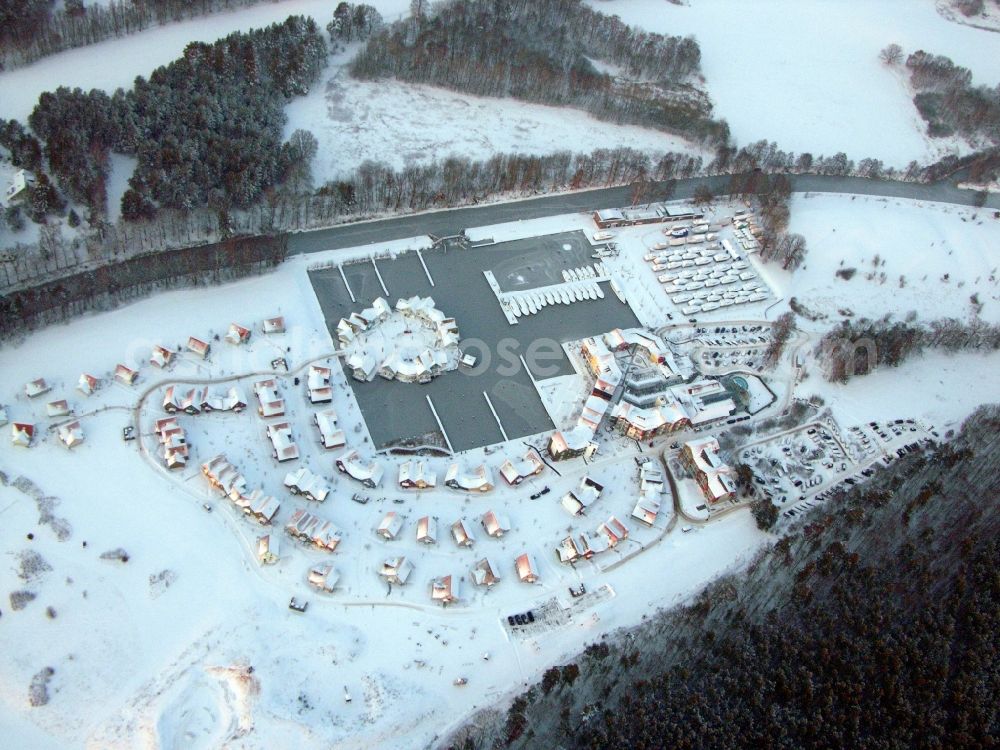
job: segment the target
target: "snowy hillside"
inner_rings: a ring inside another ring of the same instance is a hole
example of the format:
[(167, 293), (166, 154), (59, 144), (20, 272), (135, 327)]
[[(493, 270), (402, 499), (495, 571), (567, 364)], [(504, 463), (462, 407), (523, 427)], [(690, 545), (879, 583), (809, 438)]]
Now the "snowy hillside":
[(908, 54), (919, 49), (947, 56), (973, 71), (976, 84), (996, 85), (1000, 80), (1000, 58), (994, 33), (950, 22), (936, 12), (933, 0), (872, 0), (868, 2), (801, 2), (797, 0), (764, 0), (750, 4), (741, 0), (692, 0), (680, 6), (660, 0), (586, 0), (601, 12), (619, 15), (625, 22), (654, 32), (695, 35), (700, 46), (707, 90), (715, 105), (715, 116), (728, 120), (734, 137), (741, 144), (764, 139), (776, 141), (782, 149), (828, 155), (842, 150), (855, 159), (872, 156), (895, 166), (905, 166), (910, 160), (929, 161), (940, 155), (951, 144), (928, 140), (901, 73), (887, 68), (877, 59), (880, 50), (894, 41)]
[[(810, 248), (804, 266), (790, 275), (767, 267), (767, 276), (790, 296), (794, 296), (806, 307), (830, 316), (817, 327), (826, 330), (842, 317), (836, 311), (847, 310), (855, 317), (879, 318), (890, 312), (899, 320), (913, 310), (922, 322), (944, 317), (967, 319), (972, 313), (971, 297), (976, 294), (983, 305), (980, 316), (989, 322), (1000, 322), (1000, 260), (995, 249), (1000, 243), (1000, 224), (989, 209), (973, 209), (945, 204), (845, 195), (809, 194), (793, 198), (790, 231), (805, 235)], [(849, 275), (849, 279), (837, 276), (837, 271)]]

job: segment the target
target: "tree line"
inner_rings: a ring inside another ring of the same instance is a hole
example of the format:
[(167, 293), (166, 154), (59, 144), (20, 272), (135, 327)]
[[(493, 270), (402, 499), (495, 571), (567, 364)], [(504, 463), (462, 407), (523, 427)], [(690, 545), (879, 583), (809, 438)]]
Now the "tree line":
[(472, 723), (446, 743), (455, 750), (504, 747), (627, 748), (716, 748), (947, 747), (961, 750), (996, 746), (998, 663), (1000, 655), (1000, 519), (996, 509), (1000, 486), (1000, 409), (995, 405), (977, 409), (954, 441), (905, 457), (863, 485), (838, 491), (749, 564), (745, 573), (719, 578), (685, 607), (651, 616), (646, 623), (593, 644), (516, 699), (505, 714)]
[(283, 144), (284, 104), (293, 97), (307, 93), (325, 63), (327, 48), (313, 19), (295, 16), (264, 29), (232, 34), (212, 44), (190, 43), (179, 60), (157, 69), (146, 79), (139, 77), (130, 91), (118, 90), (111, 96), (101, 91), (62, 88), (42, 94), (28, 121), (32, 131), (43, 143), (47, 163), (69, 197), (89, 208), (92, 223), (104, 215), (110, 151), (136, 156), (138, 163), (122, 201), (122, 214), (127, 220), (151, 218), (159, 208), (189, 209), (207, 205), (217, 210), (253, 205), (270, 188), (287, 178), (315, 149), (303, 135)]
[[(709, 99), (692, 84), (700, 69), (700, 51), (693, 37), (673, 37), (637, 31), (614, 17), (606, 16), (575, 0), (455, 0), (426, 12), (425, 3), (415, 3), (412, 16), (374, 33), (350, 66), (351, 75), (365, 80), (392, 77), (408, 82), (434, 85), (476, 95), (513, 98), (536, 103), (580, 108), (605, 121), (640, 125), (679, 134), (712, 147), (730, 142), (729, 127), (722, 121), (712, 120)], [(590, 59), (602, 61), (623, 71), (621, 78), (599, 70)]]
[(977, 317), (967, 323), (953, 318), (938, 319), (924, 325), (906, 321), (892, 320), (887, 316), (879, 320), (861, 319), (857, 321), (844, 321), (825, 334), (816, 347), (816, 355), (828, 380), (843, 383), (855, 376), (869, 374), (872, 367), (897, 367), (912, 356), (918, 355), (926, 349), (938, 349), (950, 353), (966, 350), (988, 351), (1000, 349), (1000, 325), (990, 324)]
[(52, 0), (5, 0), (0, 5), (0, 70), (27, 64), (47, 55), (139, 32), (154, 26), (257, 4), (265, 0), (112, 0), (106, 3), (86, 3), (82, 0), (64, 0), (60, 7)]
[(983, 144), (1000, 144), (1000, 85), (993, 87), (972, 85), (972, 72), (944, 56), (930, 54), (921, 50), (910, 55), (906, 62), (911, 84), (915, 90), (914, 103), (927, 125), (929, 135), (939, 137), (958, 135), (972, 142)]
[(234, 239), (209, 245), (165, 251), (133, 258), (111, 266), (102, 266), (30, 288), (6, 293), (0, 297), (0, 339), (6, 339), (42, 325), (63, 321), (89, 311), (107, 310), (147, 295), (155, 291), (204, 284), (215, 284), (263, 272), (279, 265), (287, 256), (287, 236)]

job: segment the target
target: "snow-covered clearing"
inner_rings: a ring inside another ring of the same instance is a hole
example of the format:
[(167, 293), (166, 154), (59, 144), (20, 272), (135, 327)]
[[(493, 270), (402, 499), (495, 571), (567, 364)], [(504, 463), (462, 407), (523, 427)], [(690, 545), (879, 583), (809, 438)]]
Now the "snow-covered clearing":
[(470, 96), (430, 86), (408, 84), (393, 80), (370, 82), (351, 79), (345, 67), (356, 48), (334, 56), (323, 77), (307, 96), (296, 99), (287, 108), (286, 138), (296, 128), (308, 129), (318, 138), (319, 146), (312, 173), (317, 184), (343, 177), (367, 160), (384, 162), (397, 169), (455, 155), (482, 161), (497, 153), (511, 152), (541, 154), (564, 150), (580, 152), (623, 146), (654, 154), (667, 151), (692, 152), (696, 150), (684, 139), (650, 129), (601, 122), (581, 110), (530, 104), (513, 100)]
[(128, 182), (135, 170), (138, 160), (134, 157), (112, 153), (110, 157), (110, 172), (107, 182), (107, 195), (108, 221), (115, 222), (120, 218), (122, 198), (129, 186)]
[[(879, 318), (890, 312), (899, 320), (912, 310), (923, 322), (945, 317), (968, 318), (972, 312), (971, 296), (976, 294), (983, 305), (981, 316), (990, 322), (1000, 322), (1000, 256), (996, 249), (1000, 243), (1000, 220), (994, 219), (992, 210), (900, 199), (826, 194), (796, 195), (792, 201), (790, 231), (805, 235), (809, 249), (804, 266), (790, 275), (765, 265), (764, 273), (786, 298), (794, 296), (809, 309), (831, 316), (816, 325), (802, 319), (798, 325), (825, 330), (841, 318), (837, 310), (849, 310), (857, 317)], [(853, 268), (857, 271), (850, 280), (837, 277), (835, 272)]]
[[(0, 116), (26, 121), (41, 93), (52, 90), (59, 86), (102, 89), (110, 93), (119, 87), (129, 88), (137, 76), (148, 76), (153, 70), (178, 58), (190, 42), (211, 42), (235, 31), (244, 31), (282, 21), (291, 15), (310, 15), (323, 29), (331, 19), (336, 3), (325, 0), (279, 0), (272, 2), (157, 27), (119, 39), (110, 40), (48, 56), (28, 66), (0, 73)], [(375, 6), (387, 21), (397, 20), (409, 11), (409, 0), (372, 0), (368, 4)]]
[(829, 155), (842, 150), (855, 159), (873, 155), (894, 166), (905, 166), (910, 160), (927, 161), (937, 156), (952, 144), (926, 138), (924, 127), (903, 84), (903, 73), (890, 70), (879, 61), (878, 52), (891, 42), (899, 43), (907, 54), (920, 49), (947, 56), (973, 72), (975, 83), (993, 86), (1000, 82), (1000, 61), (995, 34), (950, 22), (938, 14), (931, 0), (870, 0), (866, 2), (803, 2), (799, 0), (761, 0), (750, 4), (740, 0), (693, 0), (681, 6), (659, 0), (587, 0), (591, 6), (605, 13), (619, 15), (624, 22), (655, 32), (696, 36), (701, 48), (706, 87), (716, 107), (716, 116), (727, 119), (736, 140), (742, 144), (762, 139), (775, 140), (782, 149)]
[(937, 427), (942, 436), (947, 429), (957, 429), (963, 420), (981, 404), (1000, 402), (1000, 386), (996, 374), (1000, 365), (1000, 352), (961, 352), (954, 354), (931, 351), (907, 361), (896, 368), (882, 368), (871, 374), (853, 379), (844, 385), (827, 383), (817, 371), (802, 383), (797, 392), (803, 398), (817, 392), (823, 397), (840, 423), (845, 425), (864, 424), (870, 421), (890, 421), (904, 416), (923, 420)]
[(953, 6), (958, 0), (934, 0), (938, 12), (943, 17), (953, 22), (966, 25), (985, 30), (1000, 32), (1000, 9), (993, 3), (984, 3), (982, 11), (978, 15), (966, 16)]

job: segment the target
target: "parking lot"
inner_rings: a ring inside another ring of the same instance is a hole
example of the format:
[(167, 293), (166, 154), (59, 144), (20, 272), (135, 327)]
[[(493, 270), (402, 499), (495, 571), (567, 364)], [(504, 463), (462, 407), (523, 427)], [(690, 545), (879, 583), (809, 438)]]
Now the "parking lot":
[(758, 490), (773, 501), (779, 508), (799, 501), (838, 474), (849, 471), (855, 464), (831, 428), (824, 423), (812, 423), (799, 429), (743, 449), (739, 455), (739, 460), (751, 467), (754, 473), (754, 482)]
[(357, 301), (353, 304), (337, 267), (309, 272), (311, 280), (332, 336), (339, 319), (369, 306), (375, 297), (385, 296), (392, 305), (400, 297), (432, 295), (443, 312), (457, 320), (462, 340), (478, 339), (483, 346), (472, 350), (481, 360), (473, 376), (465, 369), (447, 372), (424, 386), (378, 378), (367, 384), (348, 376), (376, 448), (382, 448), (404, 440), (437, 434), (440, 430), (425, 397), (430, 397), (456, 452), (503, 441), (503, 436), (483, 394), (487, 392), (509, 439), (531, 435), (554, 428), (531, 380), (518, 360), (536, 341), (549, 340), (557, 345), (546, 349), (533, 374), (539, 378), (573, 373), (572, 365), (557, 344), (639, 324), (631, 309), (610, 292), (602, 299), (551, 306), (510, 326), (482, 272), (486, 270), (526, 288), (550, 283), (550, 277), (561, 281), (561, 264), (582, 265), (583, 246), (572, 239), (587, 241), (580, 231), (541, 238), (534, 246), (529, 239), (474, 248), (421, 251), (434, 283), (432, 287), (415, 252), (375, 261), (389, 294), (385, 295), (371, 260), (344, 265), (343, 270)]
[(650, 244), (644, 259), (676, 309), (685, 318), (729, 307), (766, 302), (771, 296), (770, 291), (747, 258), (747, 253), (758, 246), (751, 232), (751, 217), (744, 217), (722, 224), (713, 224), (706, 220), (667, 223), (662, 230), (663, 236)]

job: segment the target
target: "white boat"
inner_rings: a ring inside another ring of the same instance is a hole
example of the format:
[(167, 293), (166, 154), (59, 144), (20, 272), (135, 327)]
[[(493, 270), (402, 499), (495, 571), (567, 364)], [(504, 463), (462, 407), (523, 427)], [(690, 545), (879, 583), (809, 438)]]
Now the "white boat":
[(722, 298), (719, 294), (710, 294), (705, 297), (706, 302), (720, 302)]
[(572, 291), (576, 301), (583, 301), (584, 297), (583, 289), (580, 286), (574, 287)]
[(570, 296), (567, 290), (561, 289), (559, 295), (560, 299), (562, 303), (567, 305), (570, 304), (571, 300)]
[(530, 313), (526, 300), (522, 297), (518, 297), (516, 301), (521, 312), (521, 315), (529, 315)]
[(623, 304), (627, 304), (627, 300), (625, 295), (623, 291), (613, 278), (610, 282), (611, 288), (612, 290)]
[(578, 269), (570, 269), (568, 272), (569, 277), (569, 281), (574, 281), (579, 280), (579, 274)]
[(602, 289), (601, 289), (599, 285), (595, 285), (595, 289), (597, 296), (598, 299), (602, 299), (604, 298), (604, 294)]
[(552, 292), (547, 290), (542, 294), (547, 304), (555, 304), (555, 300)]
[(594, 284), (589, 285), (587, 289), (588, 298), (591, 300), (595, 300), (598, 299), (599, 287), (596, 283), (592, 283)]
[(718, 309), (721, 303), (707, 303), (702, 306), (702, 311), (707, 312), (713, 310)]
[(569, 272), (566, 268), (561, 271), (564, 282), (566, 282), (570, 281), (570, 277)]
[(705, 286), (710, 288), (712, 287), (719, 286), (721, 282), (719, 279), (710, 279), (705, 282)]

